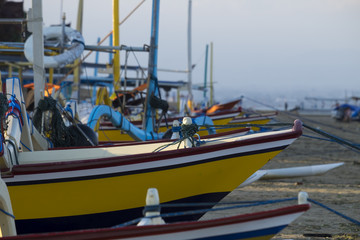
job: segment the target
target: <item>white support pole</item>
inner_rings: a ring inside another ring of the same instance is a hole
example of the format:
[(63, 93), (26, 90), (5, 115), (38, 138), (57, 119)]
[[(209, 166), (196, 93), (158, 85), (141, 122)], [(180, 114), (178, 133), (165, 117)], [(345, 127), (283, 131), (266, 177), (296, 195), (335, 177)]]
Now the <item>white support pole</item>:
[[(76, 103), (79, 103), (80, 93), (80, 79), (81, 71), (80, 60), (78, 59), (76, 59), (74, 63), (75, 67), (73, 76), (74, 76), (73, 84), (72, 89), (72, 94), (71, 98), (74, 99), (75, 99)], [(84, 4), (83, 0), (79, 0), (78, 6), (77, 21), (76, 26), (76, 30), (82, 33), (83, 23), (83, 12)]]
[(308, 202), (308, 193), (306, 192), (299, 192), (298, 195), (298, 204), (307, 204)]
[[(152, 225), (156, 225), (165, 224), (164, 220), (160, 217), (160, 201), (158, 190), (155, 188), (149, 188), (147, 192), (146, 199), (146, 206), (144, 212), (144, 216), (141, 220), (137, 225), (138, 226)], [(159, 216), (159, 217), (153, 217), (155, 216)]]
[(192, 89), (192, 48), (191, 43), (192, 35), (191, 37), (192, 29), (191, 31), (192, 23), (191, 19), (192, 15), (192, 0), (189, 0), (188, 5), (188, 33), (187, 37), (188, 43), (188, 86), (188, 91), (189, 99), (192, 103), (193, 100)]
[(42, 8), (42, 0), (32, 0), (32, 7), (29, 11), (29, 31), (33, 33), (33, 48), (34, 60), (33, 64), (34, 78), (34, 89), (35, 87), (34, 96), (34, 107), (36, 108), (41, 97), (40, 94), (40, 90), (44, 91), (45, 87), (45, 75), (43, 55), (44, 51), (43, 27)]

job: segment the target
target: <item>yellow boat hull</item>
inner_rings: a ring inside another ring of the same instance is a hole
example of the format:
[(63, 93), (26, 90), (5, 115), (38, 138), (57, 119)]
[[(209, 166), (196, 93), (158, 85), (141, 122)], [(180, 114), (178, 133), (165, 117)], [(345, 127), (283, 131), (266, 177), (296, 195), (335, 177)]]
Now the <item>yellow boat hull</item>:
[[(124, 154), (128, 151), (134, 151), (151, 146), (163, 145), (167, 142), (156, 142), (151, 143), (143, 142), (111, 147), (70, 149), (23, 153), (25, 157), (19, 156), (20, 161), (29, 163), (14, 166), (10, 177), (4, 178), (10, 194), (18, 232), (23, 233), (47, 231), (57, 231), (112, 226), (142, 216), (142, 211), (145, 202), (144, 198), (148, 188), (158, 188), (160, 196), (161, 203), (186, 202), (211, 202), (215, 204), (238, 186), (296, 139), (301, 134), (301, 130), (286, 130), (273, 132), (236, 137), (232, 140), (225, 136), (220, 139), (220, 143), (215, 144), (216, 139), (209, 139), (208, 145), (192, 148), (156, 152)], [(202, 215), (180, 218), (186, 220), (199, 218)], [(75, 160), (64, 161), (76, 154)], [(56, 162), (56, 157), (65, 160)], [(167, 211), (182, 210), (177, 208), (173, 209)], [(175, 221), (179, 219), (175, 218), (169, 221)], [(31, 155), (35, 159), (30, 161)]]
[(153, 187), (157, 188), (160, 193), (160, 198), (162, 202), (167, 202), (198, 195), (220, 192), (230, 192), (249, 177), (254, 172), (265, 164), (270, 159), (281, 151), (274, 151), (266, 153), (232, 158), (206, 163), (172, 169), (120, 176), (84, 180), (64, 181), (49, 183), (14, 186), (9, 186), (9, 192), (11, 197), (15, 215), (17, 220), (26, 219), (60, 217), (75, 215), (89, 214), (130, 209), (144, 206), (144, 197), (148, 188)]

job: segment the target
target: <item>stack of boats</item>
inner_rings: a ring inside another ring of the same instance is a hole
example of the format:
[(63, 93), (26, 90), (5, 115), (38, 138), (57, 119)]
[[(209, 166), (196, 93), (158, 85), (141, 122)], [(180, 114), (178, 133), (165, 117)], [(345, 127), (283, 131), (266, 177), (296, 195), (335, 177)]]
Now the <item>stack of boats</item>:
[[(101, 105), (95, 107), (90, 115), (88, 124), (78, 124), (64, 111), (59, 112), (66, 115), (69, 126), (61, 125), (68, 133), (78, 132), (88, 144), (69, 146), (56, 145), (51, 137), (56, 136), (63, 140), (68, 138), (54, 128), (45, 130), (47, 125), (58, 119), (55, 112), (44, 111), (37, 124), (28, 114), (20, 80), (13, 77), (4, 81), (4, 88), (1, 95), (2, 133), (0, 165), (1, 169), (1, 207), (4, 214), (0, 219), (4, 239), (220, 239), (271, 238), (307, 210), (310, 206), (306, 202), (272, 210), (210, 220), (199, 220), (203, 215), (269, 161), (295, 141), (302, 133), (302, 123), (297, 119), (292, 126), (284, 130), (250, 133), (246, 126), (233, 126), (214, 132), (212, 126), (219, 125), (246, 123), (252, 120), (261, 123), (269, 122), (274, 115), (246, 119), (239, 110), (228, 110), (215, 112), (191, 118), (168, 119), (171, 132), (170, 137), (166, 137), (160, 121), (158, 131), (154, 131), (151, 120), (140, 127), (109, 106)], [(148, 68), (153, 70), (149, 75), (147, 95), (156, 94), (156, 71), (152, 68)], [(155, 113), (150, 104), (145, 107), (145, 117), (151, 118)], [(135, 219), (140, 219), (140, 224), (135, 223), (129, 226), (118, 225)], [(210, 134), (196, 134), (199, 126), (206, 128)], [(98, 129), (99, 139), (92, 139), (88, 133)], [(144, 197), (149, 188), (152, 193), (147, 197), (154, 200), (144, 201)], [(63, 109), (56, 103), (51, 110), (58, 111)], [(150, 56), (158, 55), (151, 52), (156, 50), (156, 46), (150, 46)], [(47, 99), (52, 97), (43, 97), (38, 104), (39, 107)], [(124, 142), (119, 141), (129, 140), (129, 136), (138, 141)], [(105, 140), (110, 140), (112, 144), (101, 144)], [(159, 0), (154, 0), (155, 7), (159, 4)], [(154, 193), (156, 188), (161, 197)], [(168, 207), (160, 210), (162, 204)], [(102, 122), (104, 115), (108, 121)]]
[[(32, 121), (26, 113), (19, 80), (15, 78), (10, 78), (5, 81), (9, 105), (5, 118), (8, 123), (4, 137), (2, 160), (2, 178), (6, 185), (10, 196), (17, 232), (21, 234), (48, 231), (54, 232), (72, 230), (110, 227), (142, 216), (144, 205), (143, 197), (149, 187), (158, 189), (161, 195), (161, 203), (195, 203), (206, 202), (217, 203), (301, 135), (302, 127), (301, 122), (297, 120), (291, 129), (245, 135), (248, 129), (242, 129), (203, 137), (193, 145), (187, 145), (186, 140), (173, 144), (175, 140), (163, 140), (92, 146), (57, 148), (50, 148), (47, 140), (33, 126)], [(192, 216), (181, 216), (164, 220), (171, 222), (184, 221), (194, 221), (200, 218), (204, 213), (199, 213)], [(185, 204), (182, 208), (176, 208), (178, 212), (194, 209)], [(165, 209), (165, 213), (175, 211), (172, 207)]]

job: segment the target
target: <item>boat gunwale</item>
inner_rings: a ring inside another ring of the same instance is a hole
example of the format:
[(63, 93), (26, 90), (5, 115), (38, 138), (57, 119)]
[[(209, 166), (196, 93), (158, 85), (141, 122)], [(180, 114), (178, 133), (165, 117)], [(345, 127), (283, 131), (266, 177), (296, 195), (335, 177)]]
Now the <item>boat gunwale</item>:
[[(58, 150), (74, 149), (93, 148), (116, 147), (121, 146), (142, 145), (142, 144), (157, 143), (164, 142), (162, 143), (170, 142), (174, 142), (174, 139), (161, 139), (157, 140), (139, 141), (124, 141), (112, 142), (114, 141), (107, 142), (105, 141), (101, 142), (101, 145), (93, 146), (88, 146), (72, 147), (68, 147), (50, 148), (49, 151)], [(213, 134), (211, 135), (202, 136), (201, 139), (206, 139), (222, 137), (239, 133), (243, 133), (248, 131), (251, 129), (249, 128), (241, 128), (243, 129), (238, 129), (226, 132)]]
[[(115, 156), (102, 158), (67, 161), (43, 163), (22, 164), (13, 166), (11, 174), (5, 175), (3, 177), (4, 179), (13, 177), (15, 175), (31, 174), (46, 173), (66, 171), (85, 170), (87, 169), (112, 167), (121, 166), (166, 160), (168, 160), (174, 156), (179, 157), (184, 157), (229, 149), (240, 147), (253, 145), (290, 139), (295, 139), (302, 135), (302, 128), (294, 128), (291, 130), (276, 131), (270, 135), (263, 135), (237, 141), (221, 143), (214, 145), (190, 148), (170, 150), (161, 152), (151, 153), (145, 153), (130, 155)], [(195, 159), (194, 162), (199, 161), (199, 159)], [(272, 147), (269, 151), (274, 151)]]
[(245, 116), (240, 116), (233, 119), (229, 122), (229, 124), (240, 123), (246, 122), (249, 121), (267, 120), (271, 120), (275, 118), (277, 115), (277, 113), (273, 113), (273, 114), (260, 115), (244, 117)]
[[(193, 221), (171, 223), (160, 225), (154, 225), (136, 226), (134, 225), (122, 227), (102, 228), (68, 231), (64, 232), (46, 233), (31, 234), (7, 237), (3, 240), (20, 239), (87, 239), (99, 239), (97, 238), (106, 239), (116, 237), (120, 238), (137, 237), (143, 237), (160, 234), (170, 234), (188, 231), (198, 230), (229, 225), (238, 224), (259, 220), (263, 220), (293, 214), (302, 213), (310, 209), (311, 204), (307, 203), (305, 204), (292, 205), (269, 210), (268, 210), (231, 216), (227, 217), (191, 222)], [(287, 226), (290, 222), (286, 224)]]

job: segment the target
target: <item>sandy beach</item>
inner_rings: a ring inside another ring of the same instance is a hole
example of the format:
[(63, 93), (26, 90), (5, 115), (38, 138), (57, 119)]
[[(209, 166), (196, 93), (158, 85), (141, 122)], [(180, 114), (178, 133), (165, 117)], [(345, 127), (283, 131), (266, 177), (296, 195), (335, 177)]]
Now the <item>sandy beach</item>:
[[(224, 202), (279, 199), (293, 197), (297, 197), (298, 192), (303, 191), (307, 192), (310, 198), (348, 217), (360, 221), (360, 151), (355, 151), (336, 142), (325, 140), (328, 139), (304, 127), (303, 135), (291, 145), (265, 165), (262, 169), (270, 169), (343, 162), (345, 164), (322, 175), (271, 180), (261, 180), (244, 187), (235, 190), (223, 200)], [(360, 226), (312, 202), (311, 209), (277, 235), (272, 239), (360, 239)], [(299, 115), (295, 112), (280, 112), (276, 118), (277, 122), (289, 123), (299, 118), (305, 124), (354, 143), (360, 144), (360, 122), (339, 122), (329, 116)], [(256, 207), (247, 211), (254, 211), (260, 209)]]

